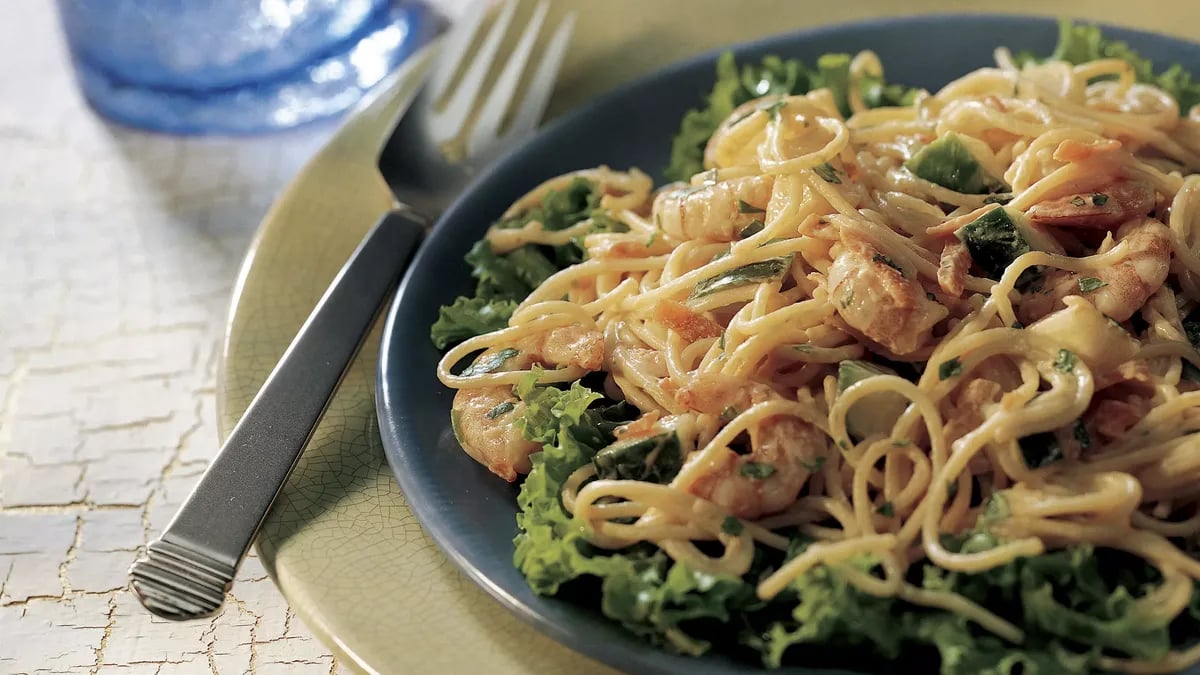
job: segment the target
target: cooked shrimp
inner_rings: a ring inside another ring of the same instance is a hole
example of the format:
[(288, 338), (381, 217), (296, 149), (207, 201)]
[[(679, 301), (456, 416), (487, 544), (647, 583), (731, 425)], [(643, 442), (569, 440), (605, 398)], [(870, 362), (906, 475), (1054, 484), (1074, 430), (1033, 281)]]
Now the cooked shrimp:
[(752, 176), (693, 186), (678, 184), (662, 191), (655, 197), (653, 208), (655, 222), (670, 236), (680, 239), (699, 239), (724, 242), (736, 240), (740, 232), (756, 219), (763, 220), (767, 204), (770, 198), (774, 180), (772, 176)]
[(659, 302), (655, 307), (654, 312), (655, 319), (669, 329), (679, 333), (685, 341), (692, 342), (706, 338), (714, 338), (720, 336), (723, 331), (721, 325), (702, 315), (696, 313), (681, 303), (667, 300)]
[(728, 448), (707, 472), (689, 486), (689, 491), (728, 510), (737, 517), (751, 520), (780, 511), (793, 504), (819, 459), (827, 456), (828, 444), (826, 436), (809, 424), (795, 417), (773, 416), (750, 429), (750, 454), (740, 455)]
[(580, 326), (572, 325), (553, 329), (545, 333), (519, 340), (516, 346), (524, 354), (530, 354), (546, 365), (561, 366), (577, 366), (590, 371), (600, 370), (604, 356), (604, 344), (603, 335), (598, 331), (585, 329)]
[[(530, 468), (528, 456), (541, 448), (538, 444), (526, 440), (514, 421), (522, 417), (524, 405), (514, 394), (510, 385), (459, 388), (452, 403), (452, 421), (455, 434), (466, 453), (505, 480), (514, 481), (518, 473), (527, 473)], [(600, 370), (604, 356), (604, 346), (602, 333), (579, 326), (562, 326), (546, 332), (521, 338), (512, 347), (517, 352), (506, 358), (499, 358), (505, 350), (494, 349), (483, 352), (476, 360), (476, 364), (490, 362), (492, 371), (506, 371), (526, 369), (535, 364), (551, 366), (576, 366), (591, 371)]]
[(906, 278), (887, 256), (866, 241), (842, 235), (843, 248), (829, 269), (827, 277), (828, 291), (841, 318), (852, 327), (897, 355), (911, 354), (926, 345), (932, 336), (932, 327), (949, 314), (945, 307), (928, 298), (924, 289), (916, 280)]
[(1128, 221), (1145, 216), (1154, 209), (1158, 196), (1152, 186), (1144, 182), (1128, 180), (1119, 180), (1092, 192), (1068, 195), (1038, 203), (1029, 208), (1026, 213), (1034, 224), (1047, 226), (1110, 229)]
[[(1171, 234), (1164, 224), (1149, 218), (1142, 218), (1126, 224), (1116, 231), (1116, 238), (1119, 243), (1128, 245), (1126, 256), (1122, 261), (1095, 271), (1094, 276), (1058, 270), (1046, 274), (1040, 291), (1032, 292), (1023, 299), (1019, 314), (1023, 322), (1029, 323), (1063, 306), (1063, 298), (1072, 295), (1081, 295), (1109, 318), (1122, 322), (1133, 316), (1162, 285), (1168, 275), (1172, 251)], [(1081, 279), (1087, 277), (1094, 279), (1089, 291), (1085, 292), (1079, 286)]]
[(508, 385), (459, 389), (454, 398), (451, 415), (452, 425), (456, 437), (466, 453), (498, 476), (509, 482), (515, 481), (518, 474), (528, 473), (531, 467), (529, 455), (541, 449), (540, 445), (525, 438), (522, 429), (513, 423), (524, 414), (524, 403), (518, 400)]
[(677, 404), (689, 409), (712, 415), (722, 415), (731, 412), (740, 412), (755, 404), (778, 397), (777, 393), (768, 385), (718, 373), (707, 373), (697, 377), (674, 393)]

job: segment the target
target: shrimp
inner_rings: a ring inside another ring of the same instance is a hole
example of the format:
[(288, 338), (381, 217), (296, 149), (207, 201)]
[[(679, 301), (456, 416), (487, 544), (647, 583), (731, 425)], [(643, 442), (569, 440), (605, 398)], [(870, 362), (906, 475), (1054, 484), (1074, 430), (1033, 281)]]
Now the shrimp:
[(727, 448), (688, 489), (691, 493), (721, 506), (737, 517), (751, 520), (783, 510), (795, 502), (801, 490), (820, 460), (828, 455), (827, 437), (813, 426), (798, 418), (786, 416), (772, 416), (750, 430), (751, 453), (740, 455)]
[[(828, 445), (826, 436), (807, 422), (791, 416), (772, 416), (749, 429), (751, 452), (743, 455), (727, 448), (719, 456), (689, 488), (690, 493), (722, 506), (738, 517), (752, 519), (782, 510), (794, 502), (813, 469), (826, 456)], [(724, 418), (738, 414), (755, 404), (782, 397), (767, 384), (720, 374), (703, 374), (675, 393), (676, 402), (688, 409)]]
[(1033, 224), (1045, 226), (1109, 229), (1134, 219), (1144, 217), (1155, 208), (1157, 197), (1155, 189), (1148, 183), (1130, 180), (1119, 180), (1091, 192), (1068, 195), (1035, 204), (1025, 212)]
[(1172, 251), (1171, 232), (1162, 223), (1150, 218), (1142, 218), (1123, 225), (1116, 233), (1117, 242), (1129, 245), (1125, 258), (1119, 262), (1096, 271), (1086, 289), (1079, 286), (1084, 279), (1079, 273), (1058, 270), (1046, 274), (1040, 290), (1028, 294), (1023, 298), (1019, 314), (1023, 322), (1029, 323), (1063, 306), (1063, 298), (1073, 295), (1081, 295), (1107, 316), (1121, 323), (1133, 316), (1162, 285), (1168, 275)]
[[(523, 417), (524, 405), (514, 394), (510, 385), (459, 388), (452, 402), (451, 416), (454, 433), (466, 453), (498, 476), (510, 482), (530, 470), (529, 455), (541, 449), (540, 445), (524, 438), (523, 430), (514, 423)], [(604, 357), (603, 335), (597, 331), (571, 325), (523, 337), (508, 350), (492, 349), (484, 352), (476, 359), (475, 364), (486, 364), (491, 372), (523, 370), (535, 364), (558, 366), (575, 366), (591, 371), (600, 370)]]
[(514, 422), (523, 416), (525, 404), (517, 399), (508, 385), (460, 389), (455, 395), (451, 413), (452, 427), (458, 441), (468, 455), (508, 482), (514, 482), (519, 474), (528, 473), (531, 468), (530, 455), (541, 449), (540, 444), (526, 439), (521, 428)]
[(930, 299), (921, 285), (915, 280), (906, 278), (890, 259), (868, 242), (842, 234), (843, 249), (829, 268), (827, 278), (828, 292), (835, 302), (836, 311), (847, 324), (897, 355), (911, 354), (926, 345), (932, 336), (932, 327), (949, 314), (947, 308)]
[(774, 176), (752, 176), (693, 186), (680, 184), (659, 192), (654, 200), (653, 209), (655, 221), (667, 235), (680, 239), (701, 239), (710, 241), (727, 242), (736, 240), (740, 232), (756, 219), (763, 220), (774, 182)]

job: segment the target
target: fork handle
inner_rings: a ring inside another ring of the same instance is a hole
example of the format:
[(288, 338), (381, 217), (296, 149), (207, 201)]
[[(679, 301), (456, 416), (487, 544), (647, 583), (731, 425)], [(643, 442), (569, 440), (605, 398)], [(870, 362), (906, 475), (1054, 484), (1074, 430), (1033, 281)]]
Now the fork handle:
[(214, 613), (222, 604), (236, 572), (265, 517), (321, 419), (337, 387), (385, 303), (404, 272), (423, 234), (425, 224), (405, 211), (392, 211), (382, 217), (360, 244), (312, 311), (209, 467), (159, 539), (148, 544), (146, 553), (130, 569), (131, 587), (143, 605), (154, 614), (174, 620), (198, 618)]

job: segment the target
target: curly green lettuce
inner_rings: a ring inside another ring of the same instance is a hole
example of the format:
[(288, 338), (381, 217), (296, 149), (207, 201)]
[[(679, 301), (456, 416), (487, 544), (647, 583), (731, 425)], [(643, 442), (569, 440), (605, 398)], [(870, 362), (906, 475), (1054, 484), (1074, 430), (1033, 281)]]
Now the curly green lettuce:
[[(1191, 73), (1180, 64), (1173, 64), (1163, 71), (1156, 71), (1152, 62), (1139, 54), (1124, 42), (1105, 38), (1099, 26), (1074, 23), (1065, 19), (1059, 21), (1059, 40), (1056, 48), (1047, 58), (1053, 60), (1061, 60), (1076, 64), (1103, 58), (1113, 58), (1120, 59), (1130, 64), (1138, 82), (1159, 86), (1178, 102), (1181, 115), (1187, 115), (1191, 108), (1200, 103), (1200, 81), (1194, 81)], [(1018, 65), (1045, 60), (1030, 52), (1021, 52), (1014, 57)]]
[[(465, 258), (477, 283), (474, 296), (460, 296), (451, 304), (440, 307), (438, 320), (431, 326), (431, 340), (438, 349), (444, 349), (451, 344), (505, 327), (517, 304), (550, 276), (561, 269), (583, 260), (583, 247), (576, 241), (557, 246), (525, 245), (505, 253), (496, 253), (486, 238), (473, 245)], [(500, 228), (518, 228), (534, 221), (540, 222), (544, 229), (554, 231), (566, 229), (590, 218), (594, 221), (591, 231), (613, 231), (625, 227), (606, 216), (599, 208), (600, 194), (592, 182), (582, 178), (575, 178), (564, 189), (548, 191), (540, 203), (496, 222), (494, 226)]]

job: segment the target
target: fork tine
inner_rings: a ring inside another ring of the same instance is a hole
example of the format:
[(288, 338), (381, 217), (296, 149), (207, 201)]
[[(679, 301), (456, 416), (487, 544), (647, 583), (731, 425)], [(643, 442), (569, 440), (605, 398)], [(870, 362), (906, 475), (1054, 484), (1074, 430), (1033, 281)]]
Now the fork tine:
[(548, 44), (535, 73), (531, 79), (529, 89), (513, 116), (511, 124), (500, 140), (505, 140), (532, 132), (540, 122), (552, 93), (559, 69), (566, 54), (576, 17), (572, 11), (563, 18)]
[(463, 76), (445, 110), (433, 113), (431, 130), (438, 142), (448, 141), (455, 137), (466, 121), (484, 83), (485, 78), (494, 61), (516, 11), (518, 0), (506, 0), (495, 23), (491, 28), (468, 70)]
[(486, 0), (476, 0), (452, 24), (442, 37), (428, 83), (427, 91), (431, 101), (436, 102), (444, 95), (455, 71), (462, 61), (487, 14)]
[(481, 108), (467, 145), (468, 154), (479, 154), (496, 141), (497, 132), (512, 102), (513, 97), (537, 41), (549, 7), (548, 0), (540, 0), (533, 17), (530, 21)]

